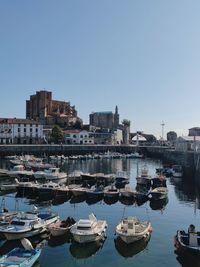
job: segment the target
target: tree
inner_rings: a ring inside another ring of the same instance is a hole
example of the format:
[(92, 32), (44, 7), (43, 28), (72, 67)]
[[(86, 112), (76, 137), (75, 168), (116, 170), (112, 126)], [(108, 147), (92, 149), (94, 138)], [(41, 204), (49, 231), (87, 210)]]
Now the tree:
[(126, 127), (130, 127), (131, 121), (127, 119), (123, 119), (122, 123), (124, 127), (125, 126)]
[(63, 137), (64, 137), (62, 129), (57, 125), (55, 125), (52, 130), (52, 132), (51, 136), (54, 142), (57, 143), (61, 143), (63, 141)]

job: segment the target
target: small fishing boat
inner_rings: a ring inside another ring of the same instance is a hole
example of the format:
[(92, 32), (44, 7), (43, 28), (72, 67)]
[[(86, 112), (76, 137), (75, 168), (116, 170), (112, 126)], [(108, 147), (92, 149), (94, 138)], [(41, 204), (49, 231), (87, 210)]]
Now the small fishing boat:
[(30, 179), (33, 175), (34, 172), (32, 171), (25, 170), (25, 167), (22, 165), (17, 165), (13, 167), (13, 169), (7, 172), (7, 175), (12, 178), (25, 178), (25, 177)]
[(68, 217), (66, 220), (59, 220), (56, 222), (50, 225), (48, 228), (50, 232), (53, 237), (62, 236), (68, 233), (70, 229), (76, 222), (73, 218)]
[(4, 235), (7, 240), (15, 240), (27, 237), (31, 237), (42, 233), (46, 231), (48, 226), (52, 223), (56, 222), (59, 218), (57, 215), (53, 214), (50, 212), (40, 212), (42, 213), (34, 212), (20, 212), (15, 216), (14, 216), (9, 224), (5, 226), (0, 227), (0, 233)]
[(200, 232), (195, 231), (195, 226), (191, 224), (189, 227), (188, 232), (186, 232), (183, 230), (178, 230), (176, 235), (174, 239), (174, 244), (177, 249), (181, 249), (186, 250), (195, 254), (199, 254), (200, 252)]
[(158, 187), (150, 191), (149, 196), (150, 194), (151, 199), (155, 200), (159, 200), (167, 198), (168, 193), (168, 189), (165, 187)]
[(125, 243), (129, 244), (137, 241), (147, 237), (152, 231), (151, 223), (147, 221), (143, 222), (141, 222), (135, 217), (126, 217), (128, 218), (124, 218), (117, 226), (116, 229), (116, 233)]
[(45, 175), (46, 180), (57, 181), (58, 181), (65, 179), (66, 181), (67, 175), (67, 174), (63, 172), (62, 171), (61, 173), (59, 168), (50, 168), (44, 172), (44, 177)]
[(70, 231), (73, 236), (74, 240), (79, 243), (87, 243), (96, 241), (105, 238), (106, 228), (107, 228), (107, 224), (105, 220), (97, 220), (97, 219), (93, 213), (89, 215), (89, 219), (81, 219), (71, 227)]
[(104, 194), (104, 188), (101, 184), (100, 186), (92, 186), (91, 188), (86, 191), (86, 194), (87, 198), (91, 199), (93, 198), (97, 199), (95, 198), (102, 198)]
[(8, 266), (17, 267), (30, 267), (34, 265), (34, 264), (38, 259), (41, 253), (41, 249), (34, 249), (31, 244), (29, 240), (23, 238), (21, 242), (25, 248), (15, 248), (0, 258), (0, 266), (4, 267)]
[(104, 197), (107, 198), (115, 198), (119, 196), (119, 189), (117, 188), (113, 185), (109, 186), (104, 189)]

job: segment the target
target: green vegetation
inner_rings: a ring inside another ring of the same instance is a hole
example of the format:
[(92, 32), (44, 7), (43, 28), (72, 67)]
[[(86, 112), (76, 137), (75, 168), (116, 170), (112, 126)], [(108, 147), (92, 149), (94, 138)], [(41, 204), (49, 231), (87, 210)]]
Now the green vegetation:
[(63, 142), (63, 137), (64, 137), (62, 129), (57, 125), (55, 125), (52, 130), (52, 135), (51, 133), (52, 141), (57, 144)]

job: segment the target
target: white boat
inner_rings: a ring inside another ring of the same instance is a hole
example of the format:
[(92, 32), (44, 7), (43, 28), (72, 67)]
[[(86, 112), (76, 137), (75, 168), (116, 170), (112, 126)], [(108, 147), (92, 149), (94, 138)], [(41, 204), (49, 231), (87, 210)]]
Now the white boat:
[(24, 169), (26, 168), (22, 165), (17, 165), (13, 167), (13, 169), (7, 172), (8, 173), (6, 174), (12, 178), (22, 177), (26, 177), (31, 178), (29, 177), (33, 176), (33, 171), (28, 171)]
[(152, 231), (151, 223), (146, 221), (145, 222), (141, 222), (135, 217), (128, 217), (126, 218), (125, 218), (117, 225), (116, 230), (116, 234), (127, 244), (129, 244), (137, 241), (147, 237)]
[(74, 224), (76, 223), (74, 219), (69, 217), (65, 220), (59, 220), (56, 222), (50, 225), (48, 228), (52, 236), (54, 236), (54, 237), (66, 235)]
[(48, 168), (50, 169), (46, 170), (44, 175), (47, 181), (48, 180), (58, 180), (65, 179), (67, 178), (67, 174), (63, 172), (62, 171), (61, 173), (59, 168)]
[(168, 189), (165, 187), (158, 187), (150, 191), (149, 195), (151, 196), (151, 199), (155, 200), (159, 200), (167, 198), (168, 193)]
[(71, 227), (70, 231), (73, 236), (74, 240), (79, 243), (87, 243), (96, 241), (102, 239), (104, 239), (106, 231), (107, 225), (107, 224), (105, 220), (97, 220), (94, 214), (93, 213), (89, 215), (89, 219), (81, 219)]
[(43, 213), (25, 212), (21, 212), (16, 215), (16, 216), (12, 218), (11, 222), (6, 226), (0, 227), (0, 233), (4, 235), (5, 236), (7, 240), (15, 240), (27, 237), (31, 237), (39, 234), (47, 230), (47, 227), (52, 223), (56, 222), (59, 218), (57, 215), (50, 213)]

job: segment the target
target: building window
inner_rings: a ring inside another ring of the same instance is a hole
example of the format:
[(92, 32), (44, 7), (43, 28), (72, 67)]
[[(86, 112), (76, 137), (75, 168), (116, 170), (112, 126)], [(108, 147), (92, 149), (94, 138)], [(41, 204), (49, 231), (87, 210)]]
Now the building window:
[(32, 133), (32, 128), (30, 128), (30, 132)]
[(80, 138), (83, 138), (83, 135), (80, 135)]
[(38, 128), (36, 128), (36, 133), (38, 133)]
[(18, 124), (18, 127), (20, 127), (20, 124)]
[(24, 133), (26, 133), (26, 128), (24, 128)]
[(76, 138), (76, 135), (73, 135), (73, 138)]
[(20, 132), (20, 128), (18, 128), (18, 134)]
[(87, 135), (85, 135), (85, 138), (87, 138)]

